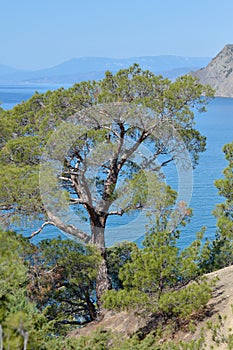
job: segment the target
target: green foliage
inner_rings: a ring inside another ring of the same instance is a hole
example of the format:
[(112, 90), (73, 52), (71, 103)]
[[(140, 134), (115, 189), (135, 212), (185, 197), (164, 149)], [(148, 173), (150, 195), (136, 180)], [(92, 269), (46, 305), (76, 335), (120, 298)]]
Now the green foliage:
[(115, 345), (112, 350), (126, 350), (130, 349), (137, 350), (149, 350), (147, 349), (156, 350), (200, 350), (205, 349), (205, 345), (204, 340), (202, 337), (196, 341), (185, 342), (181, 341), (177, 342), (170, 340), (162, 342), (157, 338), (159, 337), (155, 337), (152, 335), (147, 336), (144, 340), (140, 341), (135, 337), (134, 338), (125, 340), (126, 341), (121, 341), (119, 345)]
[(211, 288), (206, 282), (200, 283), (194, 282), (184, 288), (177, 291), (174, 291), (163, 293), (158, 302), (158, 306), (156, 308), (161, 312), (167, 316), (165, 317), (173, 317), (186, 318), (194, 312), (201, 310), (205, 307), (210, 298), (211, 294)]
[[(106, 169), (111, 168), (111, 160), (114, 153), (118, 162), (118, 168), (128, 147), (121, 145), (123, 138), (137, 141), (141, 133), (145, 131), (146, 138), (139, 142), (154, 142), (154, 154), (169, 154), (168, 149), (147, 130), (152, 120), (149, 112), (142, 121), (137, 113), (126, 113), (128, 119), (121, 123), (117, 120), (110, 130), (106, 126), (115, 111), (107, 110), (96, 118), (92, 116), (89, 107), (105, 106), (110, 102), (123, 102), (135, 106), (150, 108), (158, 120), (167, 124), (171, 124), (184, 141), (194, 162), (198, 161), (198, 153), (205, 150), (205, 138), (195, 129), (194, 108), (201, 112), (213, 93), (210, 87), (203, 86), (194, 78), (190, 76), (180, 77), (174, 82), (159, 77), (148, 71), (144, 71), (136, 64), (129, 68), (121, 70), (114, 75), (107, 71), (104, 80), (97, 82), (81, 82), (66, 90), (62, 88), (56, 91), (49, 91), (44, 94), (37, 93), (27, 101), (16, 106), (10, 111), (0, 111), (1, 122), (0, 145), (0, 162), (1, 166), (0, 187), (1, 196), (0, 207), (5, 215), (5, 210), (11, 210), (11, 217), (16, 214), (20, 219), (24, 215), (43, 215), (47, 218), (47, 212), (40, 195), (39, 186), (39, 165), (49, 137), (57, 130), (60, 141), (59, 145), (51, 141), (60, 157), (71, 138), (72, 144), (64, 160), (64, 175), (68, 180), (58, 180), (51, 163), (51, 171), (55, 175), (45, 179), (45, 184), (53, 193), (54, 199), (51, 203), (64, 202), (69, 204), (70, 194), (74, 191), (82, 203), (89, 194), (89, 204), (96, 209), (105, 199), (109, 204), (118, 198), (119, 188), (115, 185), (128, 176), (132, 181), (128, 184), (135, 189), (134, 184), (140, 180), (140, 191), (135, 191), (135, 195), (131, 202), (124, 208), (124, 213), (139, 207), (139, 204), (145, 205), (146, 189), (144, 181), (145, 177), (129, 158), (122, 162), (122, 172), (113, 174), (116, 178), (111, 185), (106, 175)], [(77, 170), (72, 162), (77, 162), (78, 155), (80, 163), (80, 176), (76, 178), (77, 188), (70, 180), (70, 171), (72, 167)], [(70, 117), (79, 119), (78, 125), (66, 123), (65, 132), (60, 135), (58, 129), (62, 122), (66, 122)], [(82, 126), (87, 129), (79, 138), (75, 140), (75, 131)], [(93, 191), (91, 187), (92, 183), (96, 183), (96, 193), (98, 201), (92, 196)], [(98, 159), (101, 170), (99, 174), (92, 160)], [(79, 204), (77, 211), (81, 208), (90, 214), (89, 206)], [(98, 153), (98, 145), (101, 145), (102, 155), (107, 157), (102, 159)], [(89, 178), (84, 178), (88, 175), (84, 168), (88, 165), (93, 168), (88, 170)], [(78, 113), (85, 109), (84, 115)], [(62, 187), (65, 192), (57, 191)], [(116, 136), (121, 135), (120, 141)], [(146, 130), (140, 130), (142, 126)], [(148, 167), (149, 172), (153, 169)], [(131, 124), (131, 128), (126, 127)]]
[[(30, 215), (35, 217), (37, 214), (38, 208), (42, 209), (42, 203), (38, 186), (38, 180), (39, 176), (37, 167), (33, 168), (29, 166), (21, 167), (13, 164), (11, 165), (5, 165), (1, 166), (0, 172), (1, 180), (0, 184), (1, 200), (1, 206), (3, 210), (3, 218), (8, 214), (6, 210), (9, 210), (13, 213), (10, 215), (10, 219), (14, 220), (25, 214)], [(13, 216), (14, 210), (16, 205), (20, 207), (20, 211), (17, 216)], [(30, 208), (28, 205), (30, 202)]]
[(232, 330), (231, 328), (227, 329), (226, 326), (227, 315), (221, 316), (223, 315), (219, 314), (216, 322), (207, 322), (207, 329), (211, 331), (212, 339), (212, 345), (211, 349), (213, 349), (216, 347), (220, 347), (218, 348), (224, 347), (224, 349), (232, 350), (233, 348), (233, 335)]
[[(205, 106), (209, 98), (213, 96), (213, 90), (208, 86), (201, 85), (197, 79), (190, 76), (179, 77), (175, 82), (171, 82), (161, 76), (156, 76), (152, 73), (148, 71), (144, 71), (136, 64), (128, 69), (123, 69), (113, 75), (109, 72), (106, 73), (106, 77), (100, 83), (100, 91), (98, 95), (98, 101), (102, 103), (105, 102), (114, 102), (118, 101), (138, 104), (151, 109), (160, 115), (164, 113), (175, 122), (177, 127), (189, 150), (194, 162), (198, 161), (198, 156), (197, 152), (205, 150), (205, 138), (201, 136), (199, 132), (193, 128), (194, 124), (194, 117), (193, 108), (197, 108), (199, 112), (205, 111)], [(187, 96), (192, 97), (187, 99)]]
[[(233, 346), (232, 337), (232, 331), (230, 330), (224, 331), (224, 324), (225, 320), (219, 315), (219, 320), (215, 323), (208, 323), (207, 327), (202, 331), (200, 337), (197, 339), (189, 341), (166, 339), (162, 337), (160, 333), (156, 334), (152, 333), (143, 339), (141, 341), (137, 335), (127, 338), (123, 337), (120, 335), (115, 335), (110, 332), (99, 329), (88, 336), (76, 338), (56, 339), (50, 339), (42, 349), (47, 350), (53, 349), (58, 350), (62, 349), (67, 350), (126, 350), (130, 349), (135, 350), (190, 350), (221, 349), (224, 345), (224, 349), (232, 350)], [(211, 343), (207, 344), (205, 338), (207, 330), (210, 330), (212, 336)]]
[[(38, 274), (37, 288), (43, 293), (50, 295), (42, 300), (46, 303), (55, 300), (60, 303), (59, 294), (56, 288), (65, 282), (66, 295), (70, 302), (77, 301), (79, 294), (75, 296), (75, 292), (79, 293), (79, 288), (85, 287), (90, 288), (89, 284), (96, 275), (96, 266), (100, 258), (92, 246), (83, 246), (72, 241), (58, 239), (43, 241), (37, 249), (19, 235), (9, 232), (0, 232), (0, 275), (1, 279), (0, 288), (0, 325), (3, 330), (3, 339), (0, 338), (3, 342), (3, 349), (21, 350), (25, 349), (32, 350), (79, 350), (126, 350), (130, 349), (141, 350), (202, 350), (206, 349), (205, 338), (206, 329), (198, 340), (188, 342), (165, 339), (166, 327), (159, 327), (143, 339), (137, 335), (128, 338), (100, 329), (95, 331), (89, 336), (83, 336), (76, 338), (64, 335), (58, 335), (53, 323), (61, 320), (61, 315), (70, 314), (64, 309), (59, 309), (59, 313), (50, 313), (50, 318), (54, 318), (54, 322), (48, 322), (47, 318), (49, 314), (46, 308), (39, 312), (37, 307), (40, 303), (39, 298), (35, 297), (37, 304), (30, 302), (27, 296), (32, 287), (34, 276), (32, 270), (28, 276), (28, 268), (34, 269)], [(117, 291), (111, 290), (108, 298), (112, 297), (112, 307), (138, 310), (141, 305), (152, 305), (150, 311), (155, 312), (157, 316), (168, 318), (169, 322), (175, 317), (184, 320), (187, 316), (203, 307), (207, 302), (210, 291), (209, 285), (204, 281), (193, 282), (186, 284), (179, 279), (178, 284), (171, 280), (171, 285), (165, 275), (166, 287), (159, 298), (153, 299), (155, 294), (144, 291), (138, 280), (134, 279), (133, 283), (137, 288), (131, 288), (128, 280), (127, 288)], [(124, 265), (129, 269), (130, 265), (140, 273), (141, 269), (140, 265), (143, 261), (142, 256), (147, 256), (151, 249), (155, 252), (156, 245), (159, 249), (167, 245), (175, 248), (177, 237), (164, 235), (163, 239), (156, 240), (155, 235), (151, 234), (146, 239), (145, 246), (139, 259), (139, 251), (134, 244), (123, 243), (110, 249), (108, 253), (108, 262), (112, 272), (118, 274), (117, 264), (121, 265), (120, 274), (124, 275)], [(212, 331), (213, 346), (226, 345), (227, 349), (232, 349), (232, 332), (224, 329), (224, 319), (220, 316), (218, 324), (208, 323), (208, 329)], [(187, 257), (187, 264), (196, 260), (200, 252), (198, 238), (184, 253), (183, 258)], [(189, 277), (185, 274), (184, 280), (196, 276), (196, 271), (191, 265)], [(139, 263), (137, 270), (134, 263), (136, 259)], [(176, 254), (172, 254), (171, 263), (175, 258)], [(50, 284), (51, 289), (42, 290)], [(184, 267), (176, 266), (181, 272)], [(44, 278), (52, 273), (46, 282)], [(169, 266), (168, 260), (165, 270), (173, 265)], [(150, 287), (149, 278), (145, 279)], [(150, 273), (147, 268), (145, 274)], [(151, 256), (152, 266), (154, 262)], [(170, 287), (176, 285), (175, 289)], [(181, 251), (177, 257), (181, 256)]]
[(177, 342), (170, 340), (165, 341), (161, 342), (158, 336), (151, 335), (147, 336), (145, 339), (141, 340), (136, 336), (134, 336), (128, 339), (123, 338), (119, 335), (114, 335), (109, 332), (105, 332), (100, 329), (96, 331), (90, 336), (81, 337), (77, 338), (59, 339), (59, 344), (57, 339), (47, 343), (45, 350), (53, 348), (55, 350), (65, 349), (66, 350), (126, 350), (130, 349), (135, 350), (149, 350), (147, 349), (156, 350), (201, 350), (206, 349), (204, 339), (203, 337), (195, 341), (185, 342), (181, 341)]
[(30, 268), (30, 281), (28, 285), (28, 291), (30, 299), (34, 301), (39, 309), (44, 311), (48, 319), (54, 320), (57, 331), (65, 333), (71, 325), (78, 325), (93, 320), (96, 316), (95, 297), (94, 293), (95, 287), (95, 280), (101, 258), (99, 253), (95, 247), (88, 245), (83, 245), (72, 240), (63, 240), (59, 238), (58, 239), (46, 240), (40, 242), (38, 246), (38, 251), (33, 257), (33, 263)]
[(18, 234), (0, 231), (0, 324), (3, 330), (3, 339), (4, 349), (21, 350), (27, 342), (27, 349), (52, 349), (46, 344), (60, 344), (56, 340), (59, 332), (65, 335), (71, 325), (76, 326), (95, 317), (95, 298), (94, 291), (96, 274), (101, 257), (94, 246), (82, 245), (71, 240), (64, 240), (58, 239), (41, 241), (38, 247), (33, 246), (25, 239)]
[(11, 209), (11, 217), (15, 213), (22, 217), (22, 215), (37, 215), (44, 212), (39, 190), (39, 164), (44, 147), (50, 135), (59, 124), (70, 115), (88, 105), (87, 101), (92, 101), (90, 96), (92, 88), (89, 83), (81, 83), (68, 90), (60, 89), (54, 92), (49, 91), (44, 94), (37, 93), (27, 101), (16, 106), (10, 111), (5, 111), (1, 110), (1, 123), (0, 142), (1, 148), (0, 152), (1, 174), (0, 188), (1, 194), (1, 200), (0, 204), (2, 210)]
[[(182, 216), (186, 218), (190, 214), (182, 202), (177, 212), (171, 213), (177, 194), (161, 181), (160, 170), (154, 163), (158, 155), (167, 156), (166, 164), (175, 159), (169, 153), (173, 151), (152, 133), (161, 124), (166, 137), (171, 136), (174, 129), (184, 142), (195, 165), (198, 160), (198, 153), (205, 150), (205, 138), (195, 129), (194, 109), (203, 112), (208, 99), (214, 94), (211, 89), (200, 84), (197, 79), (189, 76), (181, 77), (172, 82), (134, 65), (128, 69), (121, 70), (114, 75), (108, 72), (101, 82), (82, 82), (67, 90), (61, 89), (43, 94), (36, 93), (31, 99), (16, 106), (10, 111), (0, 110), (1, 125), (0, 138), (0, 194), (0, 209), (5, 217), (19, 218), (30, 215), (52, 220), (52, 224), (83, 239), (72, 225), (63, 223), (48, 211), (51, 204), (57, 215), (60, 209), (64, 215), (70, 205), (75, 205), (79, 214), (86, 212), (92, 227), (104, 229), (111, 205), (115, 200), (116, 216), (149, 206), (152, 210), (151, 220), (154, 224), (145, 241), (145, 248), (141, 251), (133, 244), (122, 244), (107, 251), (107, 262), (113, 285), (120, 291), (110, 290), (105, 297), (105, 304), (111, 308), (140, 310), (156, 313), (166, 318), (186, 318), (194, 311), (204, 306), (209, 296), (209, 289), (205, 283), (189, 282), (197, 279), (201, 244), (199, 238), (181, 253), (177, 247), (179, 232), (174, 229)], [(57, 335), (65, 333), (71, 324), (76, 325), (96, 318), (95, 297), (94, 293), (97, 271), (101, 258), (99, 253), (91, 246), (60, 239), (42, 242), (35, 251), (27, 244), (10, 233), (4, 234), (0, 232), (0, 238), (4, 241), (0, 253), (0, 300), (0, 321), (3, 327), (4, 348), (22, 350), (26, 340), (28, 349), (106, 349), (110, 348), (161, 349), (179, 349), (173, 342), (158, 346), (158, 339), (149, 336), (142, 342), (135, 338), (124, 341), (114, 340), (109, 333), (96, 333), (91, 338), (67, 339)], [(139, 147), (141, 143), (150, 144), (153, 155), (142, 158), (140, 166), (134, 161), (140, 153)], [(40, 176), (40, 161), (47, 157), (49, 166), (46, 177)], [(122, 115), (113, 107), (122, 102), (131, 107)], [(57, 160), (63, 164), (62, 173), (54, 165)], [(41, 198), (40, 189), (41, 185), (49, 203)], [(108, 110), (108, 102), (114, 102), (112, 109)], [(65, 121), (65, 129), (58, 128)], [(70, 117), (75, 123), (66, 123)], [(193, 343), (189, 349), (196, 349)], [(175, 151), (182, 153), (182, 148)]]
[(203, 260), (203, 265), (205, 265), (206, 270), (209, 271), (220, 268), (228, 266), (233, 264), (233, 197), (233, 143), (225, 145), (223, 149), (228, 165), (223, 172), (224, 178), (215, 181), (215, 185), (219, 191), (219, 195), (224, 197), (225, 201), (222, 203), (217, 205), (214, 214), (217, 219), (217, 225), (216, 238), (212, 243), (206, 244), (206, 254), (208, 250), (208, 253), (204, 262)]
[(16, 236), (13, 232), (6, 232), (0, 231), (0, 281), (0, 298), (1, 302), (0, 311), (0, 322), (4, 320), (9, 313), (16, 312), (27, 306), (26, 294), (27, 276), (27, 267), (22, 256), (24, 247), (20, 239), (20, 236)]
[(224, 175), (224, 179), (216, 180), (215, 184), (219, 191), (219, 195), (225, 197), (225, 202), (217, 206), (215, 213), (218, 219), (218, 227), (220, 231), (222, 236), (227, 235), (225, 236), (233, 235), (233, 142), (224, 146), (223, 150), (225, 154), (226, 159), (228, 162), (228, 166), (224, 169), (223, 173)]
[(109, 276), (110, 276), (112, 285), (114, 289), (118, 289), (117, 290), (122, 288), (122, 283), (120, 279), (119, 278), (119, 274), (120, 268), (122, 268), (127, 261), (131, 260), (131, 254), (133, 250), (133, 249), (136, 245), (135, 243), (131, 242), (124, 241), (106, 249), (106, 258)]
[(170, 232), (163, 231), (158, 233), (155, 229), (149, 232), (144, 243), (145, 249), (139, 249), (136, 245), (133, 249), (129, 260), (124, 264), (119, 273), (119, 277), (123, 285), (123, 289), (118, 291), (115, 290), (107, 291), (103, 297), (105, 307), (112, 309), (125, 310), (135, 310), (140, 313), (153, 313), (157, 315), (163, 315), (161, 319), (174, 320), (188, 318), (192, 313), (204, 308), (210, 297), (211, 290), (208, 284), (200, 279), (199, 260), (201, 253), (201, 242), (202, 234), (199, 233), (198, 238), (188, 247), (181, 252), (177, 246), (177, 242), (179, 235), (178, 231)]
[(44, 315), (39, 313), (35, 304), (30, 302), (27, 296), (28, 272), (28, 263), (24, 262), (27, 255), (33, 252), (33, 248), (19, 235), (17, 235), (12, 232), (6, 232), (0, 231), (0, 289), (0, 324), (3, 330), (3, 349), (22, 350), (26, 340), (28, 350), (29, 349), (39, 349), (39, 342), (46, 339), (46, 334), (49, 334), (52, 328), (46, 319)]

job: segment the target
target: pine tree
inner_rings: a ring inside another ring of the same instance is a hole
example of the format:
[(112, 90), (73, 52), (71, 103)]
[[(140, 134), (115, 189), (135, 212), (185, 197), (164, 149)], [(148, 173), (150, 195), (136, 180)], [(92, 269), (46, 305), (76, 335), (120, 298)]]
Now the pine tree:
[(145, 248), (139, 249), (136, 245), (133, 249), (130, 260), (120, 269), (119, 276), (124, 289), (107, 291), (103, 297), (105, 308), (121, 310), (135, 310), (139, 313), (147, 315), (153, 313), (158, 320), (171, 320), (187, 319), (192, 312), (203, 309), (210, 297), (211, 288), (206, 281), (201, 279), (201, 271), (199, 268), (199, 261), (202, 253), (201, 249), (203, 236), (202, 232), (197, 235), (197, 239), (187, 247), (181, 251), (177, 245), (179, 234), (179, 230), (167, 231), (157, 231), (157, 225), (148, 232), (144, 244)]
[(217, 219), (217, 228), (216, 237), (212, 245), (210, 250), (210, 254), (209, 263), (213, 269), (219, 268), (231, 265), (233, 264), (233, 142), (224, 146), (223, 151), (225, 153), (225, 157), (228, 162), (228, 166), (223, 170), (224, 178), (215, 181), (215, 185), (219, 191), (219, 195), (225, 198), (225, 201), (222, 203), (217, 205), (214, 214)]
[[(24, 217), (30, 216), (44, 220), (42, 227), (32, 233), (32, 237), (39, 233), (47, 225), (53, 225), (65, 232), (79, 238), (82, 242), (95, 244), (103, 255), (97, 276), (96, 292), (99, 300), (104, 291), (111, 287), (106, 265), (105, 232), (108, 218), (113, 215), (118, 216), (126, 215), (131, 211), (144, 209), (150, 204), (147, 200), (148, 192), (157, 185), (162, 167), (176, 161), (184, 155), (184, 150), (188, 151), (194, 165), (197, 163), (199, 153), (205, 150), (205, 138), (195, 128), (194, 109), (202, 113), (213, 92), (210, 87), (201, 85), (197, 79), (190, 76), (179, 77), (174, 83), (143, 69), (136, 64), (130, 68), (121, 70), (115, 74), (107, 72), (104, 79), (98, 82), (82, 82), (67, 90), (63, 89), (43, 94), (36, 93), (29, 101), (19, 104), (10, 111), (1, 110), (0, 159), (1, 168), (0, 177), (1, 212), (4, 219), (16, 217), (20, 220)], [(85, 218), (90, 223), (90, 234), (82, 231), (77, 221), (70, 220), (70, 207), (81, 218)], [(149, 144), (150, 154), (141, 155), (140, 147)], [(160, 154), (165, 158), (160, 167), (155, 164)], [(134, 164), (138, 156), (141, 164)], [(159, 196), (158, 190), (155, 194)]]

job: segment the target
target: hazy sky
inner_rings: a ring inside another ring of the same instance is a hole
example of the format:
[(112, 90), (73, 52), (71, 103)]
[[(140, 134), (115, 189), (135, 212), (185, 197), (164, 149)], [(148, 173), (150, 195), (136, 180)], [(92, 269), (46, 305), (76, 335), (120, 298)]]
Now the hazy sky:
[(24, 69), (37, 69), (53, 66), (71, 58), (87, 56), (125, 57), (168, 54), (186, 56), (214, 56), (228, 43), (233, 43), (233, 0), (228, 0), (0, 0), (1, 17), (0, 22), (0, 40), (1, 46), (0, 63)]

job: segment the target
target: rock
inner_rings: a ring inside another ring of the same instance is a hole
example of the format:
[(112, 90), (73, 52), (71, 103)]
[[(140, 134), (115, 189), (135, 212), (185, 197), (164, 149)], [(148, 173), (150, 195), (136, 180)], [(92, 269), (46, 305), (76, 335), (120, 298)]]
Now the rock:
[(202, 84), (208, 84), (215, 89), (216, 92), (215, 95), (221, 97), (233, 97), (233, 44), (228, 44), (219, 52), (217, 56), (213, 58), (209, 64), (204, 68), (190, 73), (190, 75), (194, 76), (199, 78)]

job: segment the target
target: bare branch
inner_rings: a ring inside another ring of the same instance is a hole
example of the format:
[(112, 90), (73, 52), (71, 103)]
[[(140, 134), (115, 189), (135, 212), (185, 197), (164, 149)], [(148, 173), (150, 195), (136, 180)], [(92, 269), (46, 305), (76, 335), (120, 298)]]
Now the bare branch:
[(122, 216), (124, 214), (125, 210), (123, 209), (122, 209), (118, 211), (111, 211), (107, 213), (108, 216), (115, 215)]
[(118, 146), (117, 155), (119, 156), (121, 150), (123, 146), (125, 134), (126, 132), (124, 126), (124, 124), (122, 123), (117, 124), (119, 125), (120, 129), (120, 137)]
[(62, 231), (74, 236), (78, 238), (84, 242), (85, 243), (89, 243), (91, 236), (90, 236), (84, 232), (78, 229), (73, 225), (69, 224), (64, 224), (60, 219), (50, 212), (47, 212), (48, 215), (51, 221), (47, 221), (43, 223), (41, 227), (36, 231), (31, 234), (28, 238), (29, 239), (31, 239), (37, 235), (43, 230), (45, 226), (50, 225), (52, 225), (62, 230)]
[(162, 151), (162, 148), (159, 147), (158, 149), (151, 158), (145, 159), (142, 163), (142, 165), (141, 165), (143, 169), (147, 168), (150, 165), (155, 161), (158, 156)]
[(165, 161), (161, 164), (161, 168), (162, 167), (166, 165), (175, 159), (173, 157), (169, 159), (170, 160)]
[(54, 266), (54, 267), (49, 270), (43, 272), (39, 272), (43, 275), (45, 275), (50, 274), (56, 270), (57, 269), (61, 268), (61, 266), (57, 265)]
[(28, 238), (30, 239), (37, 235), (42, 231), (44, 227), (48, 225), (52, 225), (55, 226), (55, 224), (51, 221), (47, 221), (45, 222), (44, 222), (40, 228), (32, 233), (31, 234)]
[(91, 236), (90, 236), (86, 233), (76, 228), (74, 225), (70, 224), (66, 224), (64, 223), (57, 217), (52, 213), (51, 212), (47, 212), (48, 215), (50, 220), (53, 222), (53, 225), (65, 232), (78, 238), (84, 242), (85, 243), (89, 243), (91, 239)]
[(60, 176), (59, 179), (65, 181), (72, 182), (70, 178), (65, 178), (67, 177)]
[(124, 139), (126, 131), (125, 132), (124, 122), (118, 121), (118, 125), (120, 129), (120, 134), (117, 134), (118, 138), (118, 146), (111, 159), (110, 160), (110, 164), (108, 168), (108, 173), (107, 178), (104, 185), (104, 192), (102, 196), (104, 203), (103, 208), (102, 206), (103, 211), (107, 212), (111, 203), (111, 199), (110, 199), (115, 189), (115, 188), (118, 178), (119, 171), (118, 166), (118, 159), (124, 143)]
[(119, 210), (113, 211), (108, 212), (107, 214), (108, 216), (115, 215), (121, 216), (129, 210), (132, 209), (136, 210), (141, 209), (144, 207), (140, 204), (136, 206), (130, 205), (126, 206), (126, 207)]
[(119, 139), (120, 139), (120, 134), (119, 134), (112, 128), (105, 126), (103, 128), (111, 132)]
[(120, 170), (126, 161), (137, 149), (140, 145), (148, 136), (148, 134), (144, 131), (143, 131), (138, 139), (130, 149), (129, 148), (127, 152), (125, 152), (121, 158), (120, 162), (118, 164), (118, 169)]
[[(80, 203), (78, 204), (84, 204), (86, 207), (88, 209), (93, 207), (92, 198), (91, 193), (84, 175), (83, 174), (79, 174), (80, 176), (71, 174), (71, 177), (72, 183), (76, 192), (76, 193), (80, 199), (79, 198)], [(80, 182), (80, 178), (81, 176), (81, 181)]]
[(70, 198), (70, 203), (75, 204), (79, 204), (88, 205), (88, 203), (80, 199), (74, 198)]

